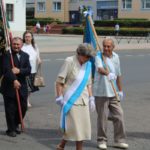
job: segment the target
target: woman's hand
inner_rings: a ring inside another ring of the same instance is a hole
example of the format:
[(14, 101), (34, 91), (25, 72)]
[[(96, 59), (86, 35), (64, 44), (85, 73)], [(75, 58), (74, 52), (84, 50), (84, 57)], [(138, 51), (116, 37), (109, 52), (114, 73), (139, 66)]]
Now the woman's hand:
[(39, 65), (42, 64), (42, 60), (39, 58), (37, 61), (38, 66)]
[(89, 99), (89, 106), (91, 111), (94, 112), (95, 110), (95, 97), (94, 96), (90, 96)]
[(61, 96), (56, 97), (55, 102), (56, 100), (56, 104), (60, 105), (62, 107), (64, 103), (62, 94)]

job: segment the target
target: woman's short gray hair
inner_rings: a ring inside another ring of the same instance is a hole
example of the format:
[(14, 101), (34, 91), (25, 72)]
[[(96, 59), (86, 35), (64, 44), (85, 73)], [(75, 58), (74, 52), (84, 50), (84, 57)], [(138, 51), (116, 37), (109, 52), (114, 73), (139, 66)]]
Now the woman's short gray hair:
[(94, 50), (91, 45), (92, 44), (84, 43), (82, 44), (80, 44), (77, 49), (76, 51), (78, 55), (84, 56), (91, 57), (95, 56), (95, 54)]

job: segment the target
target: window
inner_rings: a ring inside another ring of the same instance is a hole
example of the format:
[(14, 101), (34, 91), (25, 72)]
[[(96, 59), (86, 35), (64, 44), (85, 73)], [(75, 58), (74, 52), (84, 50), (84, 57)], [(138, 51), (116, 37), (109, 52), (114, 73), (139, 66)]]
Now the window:
[(14, 21), (14, 5), (12, 4), (6, 4), (6, 13), (8, 21)]
[(132, 0), (122, 0), (122, 8), (125, 9), (131, 9), (132, 7)]
[(114, 0), (115, 1), (97, 1), (97, 9), (114, 9), (112, 8), (117, 9), (118, 7), (118, 1)]
[(70, 3), (76, 3), (78, 1), (76, 0), (70, 0)]
[(37, 8), (39, 12), (43, 12), (46, 11), (45, 2), (38, 2), (37, 4)]
[(95, 0), (78, 0), (81, 1), (87, 2), (90, 1), (97, 1)]
[(142, 0), (142, 9), (150, 9), (150, 0)]
[(61, 11), (61, 2), (53, 2), (53, 10), (56, 11)]

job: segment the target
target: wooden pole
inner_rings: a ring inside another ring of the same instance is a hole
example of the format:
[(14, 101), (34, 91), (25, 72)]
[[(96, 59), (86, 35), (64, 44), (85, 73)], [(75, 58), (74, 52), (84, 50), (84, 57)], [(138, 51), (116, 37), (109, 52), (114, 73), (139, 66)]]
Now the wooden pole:
[[(97, 52), (99, 49), (101, 52), (101, 48), (98, 41), (98, 37), (94, 27), (93, 22), (90, 16), (91, 15), (88, 15), (88, 19), (92, 28), (92, 30), (94, 34), (96, 41), (97, 45), (96, 48)], [(112, 87), (117, 100), (119, 100), (119, 98), (113, 83), (110, 79), (110, 83)], [(103, 60), (106, 65), (106, 67), (109, 71), (109, 69), (107, 65), (103, 55), (102, 56)]]
[[(3, 0), (0, 1), (1, 3), (1, 12), (3, 23), (4, 30), (6, 42), (6, 48), (9, 48), (10, 55), (11, 57), (11, 61), (12, 67), (15, 67), (14, 62), (11, 51), (10, 46), (10, 41), (7, 25), (5, 13)], [(24, 131), (24, 124), (22, 115), (22, 111), (20, 102), (20, 98), (19, 94), (18, 89), (16, 89), (16, 93), (18, 108), (19, 114), (21, 125), (21, 130)]]
[[(24, 127), (25, 129), (22, 115), (21, 103), (20, 102), (20, 97), (18, 89), (16, 89), (16, 95), (17, 99), (18, 109), (20, 119), (21, 127), (21, 131), (24, 131)], [(11, 57), (11, 61), (12, 67), (15, 67), (14, 62), (12, 55), (12, 53), (10, 53)]]
[(6, 41), (6, 45), (7, 49), (9, 45), (10, 47), (10, 41), (7, 27), (7, 24), (5, 16), (4, 5), (3, 0), (1, 0), (1, 12), (3, 24), (4, 32)]

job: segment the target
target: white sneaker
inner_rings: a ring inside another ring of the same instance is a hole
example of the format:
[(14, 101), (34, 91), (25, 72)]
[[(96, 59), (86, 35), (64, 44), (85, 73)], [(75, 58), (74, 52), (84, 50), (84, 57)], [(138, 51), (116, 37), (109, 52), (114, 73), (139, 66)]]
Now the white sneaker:
[(128, 144), (124, 143), (116, 143), (115, 142), (114, 147), (123, 149), (127, 149), (129, 146)]
[(98, 148), (100, 148), (102, 150), (106, 150), (107, 148), (107, 147), (106, 143), (102, 142), (98, 142)]

